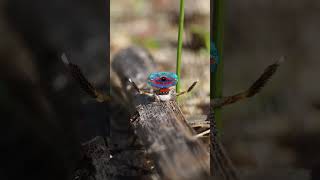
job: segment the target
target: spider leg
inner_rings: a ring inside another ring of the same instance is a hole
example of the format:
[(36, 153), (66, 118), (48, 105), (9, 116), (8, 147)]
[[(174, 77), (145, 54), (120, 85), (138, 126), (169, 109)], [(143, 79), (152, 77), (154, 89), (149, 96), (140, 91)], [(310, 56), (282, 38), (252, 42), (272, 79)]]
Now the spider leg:
[(260, 92), (261, 90), (271, 78), (275, 73), (280, 65), (280, 63), (284, 61), (284, 57), (281, 57), (276, 63), (269, 65), (255, 82), (251, 85), (249, 89), (243, 92), (230, 96), (219, 98), (214, 100), (211, 104), (211, 106), (214, 108), (218, 108), (227, 105), (235, 103), (241, 100), (243, 100), (253, 96)]
[(186, 93), (188, 93), (194, 88), (198, 81), (194, 81), (196, 82), (192, 82), (194, 83), (185, 91), (180, 92), (176, 94), (177, 97)]
[(153, 94), (149, 92), (141, 90), (136, 84), (136, 83), (129, 78), (128, 80), (134, 89), (140, 94), (149, 95), (149, 96), (153, 96)]
[(86, 78), (78, 66), (70, 62), (65, 54), (63, 53), (61, 56), (61, 58), (64, 64), (66, 65), (70, 72), (73, 78), (79, 83), (81, 88), (91, 97), (95, 99), (96, 101), (100, 102), (104, 102), (110, 100), (110, 97), (97, 90)]
[(134, 89), (135, 89), (140, 95), (141, 91), (136, 84), (136, 83), (129, 78), (128, 80)]

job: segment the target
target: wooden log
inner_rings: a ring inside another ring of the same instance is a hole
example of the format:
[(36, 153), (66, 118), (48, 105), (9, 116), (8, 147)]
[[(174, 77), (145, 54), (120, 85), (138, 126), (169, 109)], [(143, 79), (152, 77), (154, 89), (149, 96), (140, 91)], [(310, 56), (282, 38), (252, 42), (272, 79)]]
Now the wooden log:
[[(150, 168), (148, 157), (145, 152), (145, 150), (130, 146), (130, 137), (134, 136), (133, 131), (129, 131), (129, 119), (130, 115), (126, 112), (126, 108), (122, 106), (118, 99), (113, 99), (111, 103), (107, 105), (110, 108), (117, 109), (116, 113), (113, 111), (110, 116), (110, 135), (106, 137), (96, 137), (82, 144), (82, 149), (83, 157), (75, 171), (73, 179), (76, 180), (92, 180), (133, 179), (145, 179), (145, 175), (148, 179), (153, 170)], [(146, 51), (141, 48), (129, 48), (121, 51), (115, 55), (112, 66), (114, 71), (115, 71), (122, 81), (125, 90), (127, 86), (126, 83), (127, 77), (133, 77), (137, 80), (145, 75), (146, 77), (151, 68), (154, 66), (153, 61)], [(86, 78), (81, 74), (80, 69), (77, 68), (76, 75), (82, 79)], [(86, 87), (90, 87), (89, 90), (94, 88), (86, 81), (84, 88), (87, 91)], [(126, 92), (129, 96), (134, 97), (134, 94)], [(131, 103), (131, 109), (135, 108)], [(128, 66), (130, 70), (127, 71)]]
[(239, 180), (239, 177), (235, 168), (232, 162), (224, 148), (217, 134), (216, 122), (215, 121), (213, 108), (210, 108), (210, 112), (208, 116), (208, 118), (210, 121), (210, 171), (211, 175), (214, 179), (233, 180)]
[(88, 161), (92, 163), (85, 162), (90, 165), (83, 167), (82, 167), (77, 170), (73, 179), (75, 180), (78, 179), (92, 179), (103, 180), (108, 178), (108, 171), (110, 168), (106, 165), (109, 164), (110, 158), (110, 152), (103, 138), (99, 136), (97, 136), (91, 140), (82, 144), (82, 148), (84, 155), (83, 161)]
[(129, 109), (135, 111), (135, 107), (140, 104), (150, 101), (150, 97), (149, 99), (148, 96), (136, 96), (137, 92), (133, 89), (131, 84), (128, 81), (129, 78), (135, 82), (139, 87), (145, 86), (148, 75), (152, 72), (156, 71), (157, 66), (153, 58), (149, 52), (145, 49), (137, 46), (133, 46), (122, 50), (115, 55), (112, 62), (112, 67), (113, 71), (117, 74), (121, 81), (122, 88), (126, 90), (126, 94), (128, 99), (130, 99)]
[(154, 102), (137, 106), (137, 110), (140, 116), (139, 118), (132, 123), (135, 132), (153, 158), (160, 175), (164, 179), (173, 179), (177, 180), (184, 179), (205, 179), (209, 178), (209, 154), (206, 148), (198, 139), (194, 138), (194, 132), (190, 126), (187, 123), (179, 107), (175, 101), (170, 101), (168, 102)]
[(183, 179), (205, 179), (209, 178), (209, 151), (199, 140), (194, 137), (195, 134), (193, 130), (188, 124), (176, 102), (172, 101), (168, 102), (153, 102), (152, 98), (148, 98), (148, 96), (138, 94), (127, 81), (129, 77), (139, 86), (145, 83), (150, 72), (156, 71), (156, 66), (152, 58), (149, 53), (140, 48), (133, 47), (120, 51), (115, 57), (112, 63), (112, 67), (120, 78), (128, 96), (132, 101), (132, 107), (136, 108), (136, 118), (131, 124), (135, 133), (150, 154), (159, 173), (160, 179), (172, 179), (176, 180)]
[[(126, 107), (121, 106), (120, 103), (116, 104), (115, 101), (120, 101), (117, 99), (113, 99), (111, 104), (113, 103), (114, 109), (122, 109), (116, 114), (111, 113), (110, 128), (110, 138), (111, 144), (117, 144), (117, 147), (121, 146), (122, 147), (128, 146), (128, 140), (130, 141), (128, 137), (134, 136), (133, 132), (129, 131), (130, 125), (129, 121), (130, 117), (130, 114), (136, 111), (135, 109), (136, 105), (140, 104), (135, 97), (137, 93), (132, 90), (132, 86), (129, 84), (128, 79), (130, 78), (135, 81), (139, 85), (144, 85), (146, 78), (150, 72), (155, 71), (156, 65), (151, 55), (143, 48), (133, 46), (121, 50), (114, 55), (111, 65), (113, 74), (111, 76), (113, 81), (116, 76), (120, 79), (121, 87), (114, 91), (124, 91), (123, 93), (127, 102)], [(143, 97), (140, 102), (144, 102), (147, 100)], [(113, 98), (116, 92), (111, 94)], [(122, 111), (126, 110), (127, 112)]]
[(148, 167), (149, 167), (148, 163), (145, 158), (141, 158), (144, 154), (144, 150), (130, 149), (110, 149), (105, 142), (105, 138), (98, 136), (82, 144), (83, 157), (73, 176), (72, 180), (107, 180), (130, 179), (143, 179), (152, 172)]

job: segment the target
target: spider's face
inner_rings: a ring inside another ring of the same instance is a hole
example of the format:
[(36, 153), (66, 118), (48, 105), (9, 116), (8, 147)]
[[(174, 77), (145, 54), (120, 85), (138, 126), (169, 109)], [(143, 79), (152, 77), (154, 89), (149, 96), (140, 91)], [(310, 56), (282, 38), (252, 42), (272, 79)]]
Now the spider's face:
[(148, 83), (152, 88), (157, 97), (160, 101), (168, 101), (173, 99), (173, 95), (175, 94), (175, 86), (177, 83), (178, 82), (178, 78), (176, 74), (171, 72), (153, 72), (155, 73), (151, 73), (148, 78)]
[(176, 74), (171, 72), (153, 72), (155, 73), (151, 73), (148, 78), (148, 84), (154, 88), (157, 89), (163, 89), (163, 92), (165, 92), (169, 89), (173, 87), (177, 84), (178, 80), (178, 78)]

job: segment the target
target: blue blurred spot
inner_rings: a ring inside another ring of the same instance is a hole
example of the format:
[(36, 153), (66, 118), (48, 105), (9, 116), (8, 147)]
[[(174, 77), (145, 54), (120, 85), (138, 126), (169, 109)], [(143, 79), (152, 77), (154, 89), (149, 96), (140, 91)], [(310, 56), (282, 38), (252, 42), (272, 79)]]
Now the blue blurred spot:
[(210, 47), (210, 67), (211, 65), (210, 70), (211, 72), (215, 72), (217, 67), (217, 65), (219, 62), (218, 50), (217, 49), (213, 40), (211, 40)]

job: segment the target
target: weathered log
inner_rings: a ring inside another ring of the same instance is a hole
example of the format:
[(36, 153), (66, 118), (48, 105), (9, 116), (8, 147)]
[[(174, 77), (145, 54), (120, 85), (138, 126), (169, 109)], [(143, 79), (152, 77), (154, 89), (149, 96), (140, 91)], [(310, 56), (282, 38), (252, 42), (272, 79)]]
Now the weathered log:
[(205, 179), (209, 178), (209, 154), (206, 148), (198, 139), (194, 138), (195, 133), (187, 123), (179, 107), (175, 101), (170, 101), (168, 102), (154, 102), (147, 104), (142, 104), (137, 107), (137, 110), (140, 116), (139, 118), (132, 122), (133, 127), (137, 135), (151, 154), (162, 178), (167, 179), (173, 179), (177, 180), (182, 179)]
[[(129, 115), (126, 108), (122, 106), (118, 99), (113, 99), (111, 103), (107, 106), (117, 110), (116, 112), (112, 112), (110, 117), (111, 121), (110, 126), (110, 136), (104, 137), (99, 136), (82, 144), (83, 158), (76, 170), (73, 179), (82, 180), (102, 180), (121, 179), (125, 178), (132, 179), (144, 179), (148, 179), (151, 173), (155, 174), (152, 169), (144, 149), (137, 147), (130, 146), (130, 137), (134, 136), (133, 131), (129, 131)], [(134, 67), (129, 71), (122, 71), (118, 72), (120, 78), (124, 84), (122, 85), (126, 88), (124, 75), (136, 77), (134, 75), (140, 72), (144, 72), (144, 69), (150, 69), (142, 60), (151, 62), (147, 53), (139, 48), (130, 48), (122, 51), (115, 56), (115, 60), (113, 64), (114, 69), (116, 73), (119, 68), (127, 68), (125, 66)], [(80, 69), (76, 64), (72, 64), (64, 57), (64, 61), (71, 71), (72, 74), (86, 92), (94, 98), (96, 98), (96, 90), (92, 84), (85, 78)]]
[(79, 167), (76, 172), (73, 179), (86, 180), (94, 179), (101, 180), (107, 179), (108, 175), (107, 173), (109, 168), (108, 169), (108, 165), (110, 160), (110, 151), (108, 147), (107, 147), (103, 138), (99, 136), (98, 136), (89, 141), (82, 144), (83, 160), (83, 162), (87, 164), (87, 166), (85, 167)]
[(193, 130), (187, 123), (181, 111), (176, 102), (155, 102), (147, 96), (138, 94), (128, 83), (128, 77), (137, 83), (138, 86), (145, 83), (149, 73), (157, 69), (152, 58), (149, 53), (140, 48), (132, 47), (121, 51), (115, 57), (112, 64), (114, 70), (120, 78), (123, 85), (127, 91), (128, 98), (132, 100), (132, 107), (136, 107), (136, 118), (131, 124), (133, 130), (152, 157), (157, 170), (161, 179), (207, 179), (209, 176), (209, 153), (205, 146), (200, 141), (194, 137), (195, 134)]
[(210, 120), (210, 170), (211, 176), (215, 178), (215, 179), (232, 180), (239, 180), (239, 178), (235, 167), (234, 166), (217, 135), (216, 120), (215, 122), (213, 108), (210, 108), (210, 112), (208, 116), (208, 120)]
[[(83, 157), (79, 167), (77, 168), (73, 177), (73, 180), (116, 180), (125, 178), (132, 179), (143, 179), (152, 172), (149, 167), (150, 166), (145, 158), (141, 158), (144, 154), (144, 150), (130, 149), (110, 149), (105, 142), (105, 138), (98, 136), (91, 140), (82, 144)], [(128, 157), (133, 157), (130, 159), (126, 158)]]
[(112, 68), (120, 79), (121, 81), (122, 88), (126, 90), (126, 94), (128, 99), (130, 99), (130, 103), (129, 105), (131, 110), (135, 111), (135, 107), (140, 104), (150, 101), (150, 97), (149, 99), (148, 96), (136, 96), (137, 92), (133, 89), (131, 85), (128, 81), (129, 78), (133, 80), (139, 87), (146, 85), (147, 78), (150, 73), (156, 71), (157, 67), (156, 63), (151, 55), (146, 49), (139, 47), (134, 46), (122, 50), (114, 56), (112, 63)]

